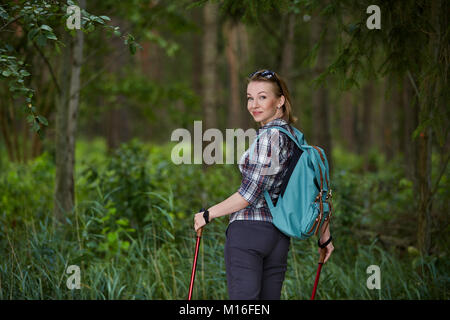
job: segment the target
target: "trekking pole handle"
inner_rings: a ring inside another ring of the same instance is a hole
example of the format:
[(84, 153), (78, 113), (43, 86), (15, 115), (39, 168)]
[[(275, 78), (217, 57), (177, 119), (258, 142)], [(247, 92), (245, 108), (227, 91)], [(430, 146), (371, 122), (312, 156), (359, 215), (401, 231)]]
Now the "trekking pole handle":
[[(201, 237), (202, 235), (203, 227), (202, 227), (198, 229), (197, 232), (197, 237)], [(204, 212), (206, 209), (205, 208), (201, 208), (199, 212)]]
[(320, 249), (320, 251), (319, 264), (323, 264), (325, 259), (326, 254), (326, 250), (324, 249)]

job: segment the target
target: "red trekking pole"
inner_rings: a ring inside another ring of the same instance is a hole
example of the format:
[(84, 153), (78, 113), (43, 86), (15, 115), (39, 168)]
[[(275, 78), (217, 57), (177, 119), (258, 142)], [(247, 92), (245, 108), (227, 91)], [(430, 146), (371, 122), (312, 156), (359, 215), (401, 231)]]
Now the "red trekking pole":
[(326, 253), (326, 250), (322, 249), (321, 248), (320, 254), (319, 263), (316, 276), (314, 285), (312, 295), (310, 300), (314, 300), (318, 284), (321, 270), (323, 265)]
[[(202, 229), (204, 228), (199, 228), (197, 231), (196, 242), (196, 246), (195, 251), (194, 258), (191, 275), (190, 285), (189, 289), (188, 300), (191, 300), (192, 296), (193, 288), (195, 277), (197, 260), (200, 243), (201, 238), (202, 234)], [(201, 212), (205, 211), (206, 210), (202, 208), (200, 211)]]

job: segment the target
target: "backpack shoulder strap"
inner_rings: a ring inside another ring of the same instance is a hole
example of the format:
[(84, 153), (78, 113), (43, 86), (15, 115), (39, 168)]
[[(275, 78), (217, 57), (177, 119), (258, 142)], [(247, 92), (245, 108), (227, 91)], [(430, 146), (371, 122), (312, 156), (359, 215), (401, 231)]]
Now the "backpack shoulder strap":
[(268, 130), (272, 129), (276, 129), (286, 134), (290, 139), (294, 141), (299, 148), (302, 149), (301, 145), (304, 144), (303, 134), (297, 129), (295, 128), (293, 128), (295, 133), (295, 137), (287, 130), (283, 128), (278, 126), (276, 126), (268, 128)]

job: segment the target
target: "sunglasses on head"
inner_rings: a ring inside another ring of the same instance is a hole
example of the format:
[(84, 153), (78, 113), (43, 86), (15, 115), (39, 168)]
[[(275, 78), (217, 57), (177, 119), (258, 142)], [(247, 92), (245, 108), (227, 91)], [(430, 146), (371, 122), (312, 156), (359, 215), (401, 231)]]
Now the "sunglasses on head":
[(264, 70), (262, 71), (256, 71), (250, 74), (248, 77), (251, 78), (255, 75), (258, 74), (258, 75), (267, 79), (269, 79), (274, 78), (280, 89), (282, 94), (284, 94), (283, 91), (283, 90), (277, 76), (276, 76), (275, 72), (274, 72), (270, 70)]

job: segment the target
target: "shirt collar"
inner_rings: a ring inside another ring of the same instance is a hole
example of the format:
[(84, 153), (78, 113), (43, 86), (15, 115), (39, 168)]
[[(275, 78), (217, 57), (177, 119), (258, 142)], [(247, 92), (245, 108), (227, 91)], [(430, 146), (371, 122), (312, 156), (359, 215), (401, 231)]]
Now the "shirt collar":
[(287, 125), (287, 123), (284, 119), (280, 118), (277, 118), (269, 122), (260, 128), (260, 130), (270, 128), (268, 127), (279, 126)]

